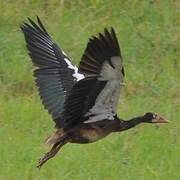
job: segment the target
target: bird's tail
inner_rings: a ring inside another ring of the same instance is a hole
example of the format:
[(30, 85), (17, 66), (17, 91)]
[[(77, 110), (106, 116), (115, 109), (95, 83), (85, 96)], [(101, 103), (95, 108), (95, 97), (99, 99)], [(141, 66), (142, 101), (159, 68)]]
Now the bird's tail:
[(44, 144), (49, 145), (55, 144), (57, 142), (61, 141), (62, 138), (62, 141), (65, 135), (65, 133), (63, 129), (58, 129), (53, 135), (49, 137), (45, 140)]

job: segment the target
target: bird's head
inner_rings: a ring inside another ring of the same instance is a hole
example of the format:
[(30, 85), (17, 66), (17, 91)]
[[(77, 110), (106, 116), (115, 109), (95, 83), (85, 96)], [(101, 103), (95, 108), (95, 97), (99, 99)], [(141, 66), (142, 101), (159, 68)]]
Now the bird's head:
[(149, 112), (144, 115), (144, 120), (142, 121), (149, 123), (166, 123), (170, 122), (170, 121), (164, 118), (156, 113), (150, 112)]

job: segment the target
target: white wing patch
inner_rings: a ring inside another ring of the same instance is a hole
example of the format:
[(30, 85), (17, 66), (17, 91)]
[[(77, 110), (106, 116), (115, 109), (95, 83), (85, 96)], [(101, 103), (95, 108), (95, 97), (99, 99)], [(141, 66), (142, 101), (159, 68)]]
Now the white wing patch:
[(63, 55), (67, 56), (67, 55), (61, 48), (61, 50), (63, 54)]
[[(78, 68), (76, 66), (72, 65), (72, 63), (66, 58), (64, 58), (65, 62), (67, 63), (68, 67), (69, 68), (73, 70), (74, 70), (74, 74), (72, 76), (76, 78), (77, 80), (78, 81), (84, 78), (85, 78), (83, 74), (78, 73)], [(64, 51), (63, 54), (65, 55)]]
[[(106, 85), (96, 99), (95, 104), (85, 115), (86, 117), (88, 116), (90, 116), (89, 119), (83, 123), (90, 123), (98, 121), (105, 120), (103, 119), (113, 120), (117, 110), (118, 100), (119, 102), (119, 97), (121, 90), (124, 85), (123, 81), (122, 66), (122, 60), (119, 58), (121, 57), (112, 57), (111, 60), (112, 63), (115, 68), (113, 68), (106, 60), (102, 66), (102, 68), (99, 79), (97, 80), (104, 81), (108, 81)], [(94, 115), (92, 116), (89, 115)]]

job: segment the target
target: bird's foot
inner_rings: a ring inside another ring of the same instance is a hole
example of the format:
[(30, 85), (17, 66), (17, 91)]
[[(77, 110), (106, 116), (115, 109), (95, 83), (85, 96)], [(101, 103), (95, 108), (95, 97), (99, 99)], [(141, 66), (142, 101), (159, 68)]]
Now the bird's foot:
[(47, 153), (39, 159), (39, 164), (38, 162), (37, 168), (39, 168), (40, 169), (45, 162), (52, 157), (53, 157), (51, 153), (49, 152)]
[(40, 169), (45, 162), (49, 160), (49, 159), (54, 157), (63, 145), (67, 143), (63, 142), (60, 142), (62, 143), (57, 142), (59, 143), (54, 144), (52, 148), (52, 149), (39, 159), (39, 164), (38, 162), (37, 168), (39, 168)]

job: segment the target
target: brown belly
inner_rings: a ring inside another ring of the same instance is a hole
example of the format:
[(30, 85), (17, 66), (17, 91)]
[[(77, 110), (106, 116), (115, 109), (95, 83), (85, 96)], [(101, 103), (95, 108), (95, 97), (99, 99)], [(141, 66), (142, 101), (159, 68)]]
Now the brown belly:
[(102, 128), (98, 127), (85, 126), (81, 126), (81, 127), (73, 129), (72, 131), (68, 132), (68, 134), (71, 138), (70, 142), (73, 143), (77, 143), (81, 144), (84, 143), (91, 143), (101, 139), (108, 135), (111, 132), (106, 131)]

